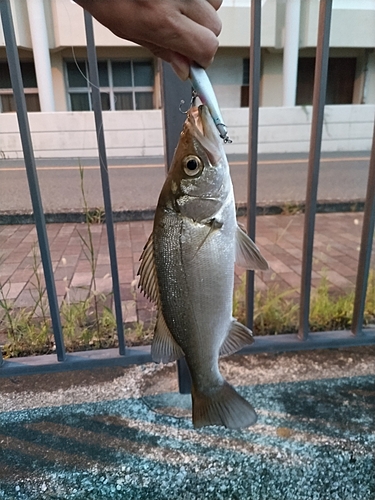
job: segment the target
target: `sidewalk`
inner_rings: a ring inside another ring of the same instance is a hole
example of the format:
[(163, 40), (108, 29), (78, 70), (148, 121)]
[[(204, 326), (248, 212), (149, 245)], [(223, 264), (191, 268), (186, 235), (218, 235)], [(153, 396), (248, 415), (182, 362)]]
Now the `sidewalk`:
[[(312, 280), (312, 286), (316, 287), (321, 281), (322, 277), (326, 276), (333, 291), (347, 291), (354, 288), (357, 269), (363, 213), (332, 213), (317, 215)], [(257, 217), (257, 243), (270, 266), (269, 272), (256, 272), (256, 290), (264, 290), (271, 285), (277, 284), (281, 290), (295, 290), (295, 297), (299, 293), (302, 258), (302, 247), (304, 215), (271, 215)], [(5, 295), (17, 307), (30, 307), (35, 305), (35, 274), (33, 270), (34, 254), (38, 249), (36, 231), (33, 225), (0, 226), (0, 284)], [(59, 304), (64, 300), (74, 301), (81, 299), (91, 280), (90, 264), (85, 255), (80, 235), (87, 240), (87, 229), (85, 224), (49, 224), (47, 227)], [(152, 221), (120, 222), (115, 225), (118, 262), (122, 303), (125, 323), (150, 320), (155, 312), (153, 306), (135, 287), (140, 254), (152, 229)], [(107, 243), (106, 226), (94, 224), (91, 228), (97, 263), (96, 273), (97, 291), (110, 294), (111, 288), (110, 265)], [(240, 283), (243, 269), (236, 268), (236, 285)]]
[[(219, 362), (224, 377), (257, 409), (258, 422), (248, 429), (231, 430), (213, 426), (194, 431), (191, 421), (191, 397), (178, 394), (175, 366), (150, 363), (142, 366), (114, 367), (3, 379), (0, 388), (0, 498), (37, 500), (41, 498), (78, 499), (126, 498), (130, 500), (152, 500), (211, 498), (234, 498), (301, 500), (311, 498), (328, 499), (374, 500), (375, 346), (228, 357)], [(312, 284), (316, 286), (324, 274), (335, 291), (354, 288), (363, 213), (358, 213), (317, 214)], [(256, 286), (259, 291), (276, 282), (281, 288), (299, 290), (304, 215), (257, 217), (257, 243), (272, 268), (269, 272), (257, 273)], [(0, 226), (0, 283), (17, 306), (33, 303), (33, 245), (37, 240), (33, 225)], [(91, 279), (90, 266), (84, 254), (79, 233), (85, 238), (85, 224), (47, 224), (59, 300), (82, 292), (81, 286), (88, 286)], [(152, 221), (140, 222), (119, 222), (115, 226), (122, 300), (126, 310), (125, 321), (146, 320), (152, 315), (152, 307), (144, 297), (134, 291), (134, 280), (139, 264), (138, 259), (152, 227)], [(97, 281), (99, 289), (110, 292), (111, 284), (105, 226), (95, 224), (92, 229), (97, 258)], [(243, 271), (236, 269), (237, 285)]]

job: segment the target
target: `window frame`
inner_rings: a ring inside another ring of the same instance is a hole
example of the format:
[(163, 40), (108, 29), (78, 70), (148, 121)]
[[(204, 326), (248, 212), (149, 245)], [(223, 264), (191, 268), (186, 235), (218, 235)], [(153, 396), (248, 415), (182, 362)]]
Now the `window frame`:
[[(108, 80), (109, 86), (100, 86), (100, 94), (106, 93), (109, 94), (109, 111), (126, 111), (124, 110), (116, 110), (116, 93), (132, 93), (132, 109), (127, 111), (143, 111), (136, 108), (136, 94), (142, 92), (149, 92), (152, 96), (153, 108), (154, 110), (155, 86), (155, 71), (153, 58), (135, 58), (131, 59), (107, 58), (104, 59), (98, 59), (98, 63), (107, 63)], [(88, 60), (83, 58), (77, 59), (65, 59), (64, 63), (65, 83), (66, 87), (67, 103), (68, 110), (71, 112), (76, 112), (72, 107), (71, 94), (75, 94), (79, 93), (88, 95), (89, 111), (92, 111), (92, 99), (90, 85), (88, 77), (89, 73), (88, 64)], [(135, 78), (134, 67), (134, 63), (139, 62), (147, 62), (149, 61), (154, 73), (154, 86), (135, 86), (134, 82)], [(113, 85), (113, 79), (112, 62), (121, 62), (123, 63), (130, 62), (132, 86), (124, 86), (118, 87)], [(84, 87), (70, 87), (69, 82), (68, 63), (85, 64), (86, 75), (84, 77), (88, 85)]]
[[(12, 96), (14, 100), (14, 94), (12, 86), (8, 87), (0, 87), (0, 114), (16, 112), (17, 111), (3, 111), (3, 103), (1, 97), (4, 96)], [(23, 86), (24, 94), (32, 94), (38, 96), (39, 110), (34, 112), (40, 112), (40, 108), (39, 91), (38, 87), (27, 87)], [(35, 66), (34, 61), (28, 60), (24, 60), (26, 61), (21, 61), (21, 66), (23, 62), (24, 63), (32, 63), (34, 66), (34, 73), (35, 71)], [(0, 60), (0, 64), (7, 64), (7, 60)], [(21, 68), (22, 70), (22, 65)]]

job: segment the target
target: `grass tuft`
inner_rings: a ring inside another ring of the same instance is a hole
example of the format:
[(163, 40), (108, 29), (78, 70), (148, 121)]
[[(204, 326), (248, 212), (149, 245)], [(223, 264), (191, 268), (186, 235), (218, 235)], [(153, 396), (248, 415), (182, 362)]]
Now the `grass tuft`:
[[(275, 285), (264, 291), (256, 293), (254, 304), (254, 335), (267, 335), (287, 333), (294, 333), (298, 331), (298, 314), (299, 306), (298, 299), (292, 298), (297, 290), (280, 291), (279, 286)], [(349, 329), (351, 325), (354, 303), (354, 290), (339, 294), (331, 292), (327, 278), (323, 277), (318, 287), (312, 294), (310, 309), (310, 325), (311, 331), (325, 331)], [(365, 325), (375, 322), (375, 270), (370, 270), (365, 307), (364, 320)], [(235, 292), (233, 304), (233, 315), (238, 318), (241, 322), (245, 323), (245, 275), (243, 275), (242, 282)]]

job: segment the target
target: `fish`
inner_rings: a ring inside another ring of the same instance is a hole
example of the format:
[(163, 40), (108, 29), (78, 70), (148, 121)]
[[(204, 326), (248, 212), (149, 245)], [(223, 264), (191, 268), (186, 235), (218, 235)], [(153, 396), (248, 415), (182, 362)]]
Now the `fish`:
[(151, 350), (152, 359), (156, 362), (168, 363), (185, 357), (192, 379), (192, 420), (195, 428), (211, 425), (222, 425), (231, 429), (247, 427), (255, 423), (257, 418), (254, 408), (224, 379), (219, 369), (218, 357), (229, 355), (254, 341), (252, 331), (232, 317), (232, 306), (235, 262), (246, 269), (268, 269), (268, 264), (254, 243), (237, 223), (234, 196), (229, 167), (222, 141), (206, 105), (192, 106), (188, 111), (170, 169), (160, 194), (155, 214), (153, 229), (140, 257), (139, 288), (158, 308)]

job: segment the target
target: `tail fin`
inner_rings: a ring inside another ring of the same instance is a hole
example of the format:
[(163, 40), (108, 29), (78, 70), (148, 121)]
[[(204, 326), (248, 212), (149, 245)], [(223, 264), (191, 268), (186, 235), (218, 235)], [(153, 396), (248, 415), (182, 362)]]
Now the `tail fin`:
[(252, 425), (257, 421), (257, 416), (252, 406), (243, 398), (237, 393), (235, 389), (226, 382), (223, 384), (217, 392), (209, 396), (199, 392), (193, 385), (192, 389), (193, 419), (194, 428), (198, 428), (209, 425), (223, 425), (228, 428), (233, 429), (238, 429)]

